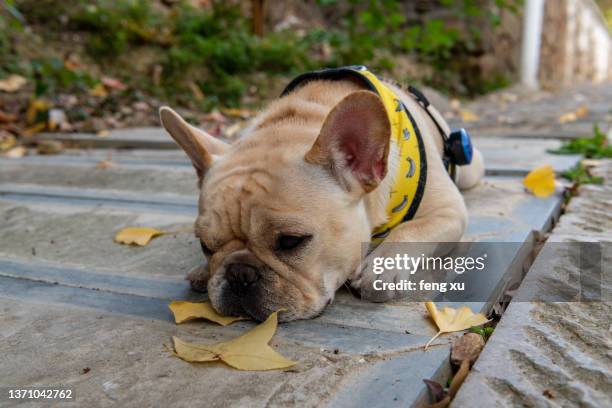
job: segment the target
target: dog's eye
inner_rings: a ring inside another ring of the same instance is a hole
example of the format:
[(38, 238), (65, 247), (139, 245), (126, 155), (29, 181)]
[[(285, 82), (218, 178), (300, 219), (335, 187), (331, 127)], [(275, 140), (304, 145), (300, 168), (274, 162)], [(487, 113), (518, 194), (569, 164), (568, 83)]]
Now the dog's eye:
[(201, 249), (205, 256), (210, 257), (212, 254), (212, 252), (201, 239), (200, 241)]
[(280, 235), (277, 240), (276, 247), (277, 250), (284, 251), (292, 250), (300, 246), (312, 238), (312, 235), (304, 235), (300, 236), (296, 235)]

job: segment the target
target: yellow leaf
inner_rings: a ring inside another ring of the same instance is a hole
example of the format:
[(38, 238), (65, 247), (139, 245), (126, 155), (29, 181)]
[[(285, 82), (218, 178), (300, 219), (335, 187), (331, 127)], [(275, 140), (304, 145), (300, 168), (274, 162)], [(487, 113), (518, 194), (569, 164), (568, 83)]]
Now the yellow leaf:
[(464, 122), (472, 122), (477, 121), (481, 118), (473, 112), (469, 110), (461, 110), (460, 113), (461, 117)]
[(108, 94), (107, 90), (106, 89), (102, 83), (99, 83), (89, 90), (89, 95), (95, 97), (105, 98)]
[(206, 348), (208, 346), (202, 346), (195, 344), (185, 342), (181, 340), (176, 337), (173, 337), (174, 346), (175, 350), (175, 355), (180, 358), (186, 361), (191, 362), (201, 362), (214, 361), (219, 360), (219, 356), (214, 353)]
[(25, 129), (21, 132), (21, 135), (25, 137), (29, 137), (41, 132), (46, 129), (46, 123), (42, 122), (37, 124), (36, 124), (29, 127)]
[(425, 347), (426, 349), (440, 334), (465, 330), (471, 327), (481, 325), (487, 322), (488, 320), (485, 316), (480, 313), (475, 314), (469, 307), (463, 306), (458, 309), (454, 309), (449, 307), (444, 307), (440, 312), (434, 303), (428, 300), (425, 305), (431, 317), (436, 324), (439, 330), (437, 334), (433, 338), (429, 340)]
[(146, 227), (129, 227), (123, 229), (116, 234), (115, 238), (115, 242), (123, 244), (134, 244), (140, 246), (144, 246), (148, 244), (154, 237), (159, 236), (165, 234), (165, 232), (158, 230), (154, 228)]
[(39, 112), (45, 112), (49, 110), (49, 104), (45, 100), (41, 99), (33, 99), (29, 104), (28, 108), (26, 112), (26, 119), (27, 123), (32, 124), (36, 121)]
[(183, 360), (190, 362), (199, 362), (220, 360), (233, 367), (240, 370), (254, 371), (280, 369), (292, 366), (297, 363), (287, 359), (281, 355), (268, 345), (277, 328), (277, 311), (270, 315), (266, 321), (235, 339), (210, 345), (186, 343), (173, 336), (176, 355)]
[(544, 198), (549, 196), (554, 193), (555, 187), (555, 180), (554, 171), (551, 165), (545, 165), (532, 170), (523, 180), (523, 185), (533, 193), (536, 197)]
[(5, 78), (0, 81), (0, 91), (12, 93), (18, 90), (27, 83), (27, 79), (19, 75), (12, 74)]
[(174, 301), (169, 304), (169, 307), (174, 314), (175, 322), (179, 324), (186, 321), (201, 318), (217, 323), (223, 326), (225, 326), (239, 320), (244, 320), (248, 319), (244, 317), (224, 316), (220, 315), (214, 310), (209, 302), (197, 303), (182, 301)]
[(565, 113), (560, 116), (559, 117), (559, 123), (563, 124), (564, 123), (573, 122), (581, 118), (585, 117), (589, 114), (589, 110), (587, 106), (584, 105), (579, 107), (574, 111)]
[(0, 151), (4, 151), (13, 148), (16, 144), (17, 143), (16, 139), (13, 135), (9, 133), (4, 131), (0, 131)]

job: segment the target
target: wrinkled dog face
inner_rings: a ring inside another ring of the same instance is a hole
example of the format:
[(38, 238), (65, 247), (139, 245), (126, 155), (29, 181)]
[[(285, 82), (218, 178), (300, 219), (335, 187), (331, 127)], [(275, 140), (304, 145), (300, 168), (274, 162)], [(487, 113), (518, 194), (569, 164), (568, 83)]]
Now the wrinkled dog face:
[[(354, 176), (343, 178), (341, 183), (335, 175), (342, 173), (342, 169), (330, 170), (335, 164), (326, 160), (331, 155), (325, 144), (317, 134), (321, 129), (283, 127), (256, 131), (230, 147), (186, 123), (170, 109), (162, 108), (161, 115), (163, 124), (190, 157), (200, 178), (199, 214), (194, 228), (208, 262), (208, 294), (215, 309), (223, 315), (247, 315), (257, 320), (264, 320), (271, 312), (286, 309), (280, 316), (283, 321), (313, 317), (320, 313), (333, 298), (335, 292), (357, 267), (361, 259), (361, 243), (369, 240), (370, 228), (361, 195), (365, 192)], [(283, 145), (282, 140), (292, 140)]]
[(276, 168), (269, 170), (269, 160), (262, 158), (261, 162), (243, 160), (245, 151), (239, 148), (217, 165), (212, 167), (204, 180), (200, 200), (200, 214), (196, 222), (196, 234), (200, 239), (209, 262), (208, 292), (213, 305), (221, 314), (234, 315), (247, 314), (256, 319), (263, 320), (272, 312), (281, 309), (288, 310), (281, 315), (284, 320), (313, 317), (319, 313), (332, 298), (337, 288), (346, 280), (348, 273), (356, 267), (355, 261), (360, 259), (360, 245), (354, 245), (356, 236), (359, 242), (368, 237), (368, 229), (349, 219), (364, 220), (359, 205), (349, 211), (343, 208), (343, 194), (317, 167), (303, 162), (292, 163), (288, 157), (286, 163)]

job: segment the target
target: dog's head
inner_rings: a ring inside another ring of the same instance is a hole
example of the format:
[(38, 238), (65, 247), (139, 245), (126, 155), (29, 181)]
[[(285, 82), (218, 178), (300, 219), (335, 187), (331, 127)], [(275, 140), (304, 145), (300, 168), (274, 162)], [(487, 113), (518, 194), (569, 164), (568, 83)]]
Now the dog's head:
[(363, 196), (374, 189), (386, 174), (390, 126), (384, 107), (377, 96), (367, 91), (359, 91), (350, 94), (333, 107), (322, 112), (320, 121), (282, 120), (274, 124), (257, 128), (233, 145), (229, 145), (188, 124), (169, 108), (160, 109), (161, 121), (166, 129), (189, 156), (196, 170), (201, 193), (199, 199), (199, 214), (195, 224), (195, 235), (200, 239), (209, 269), (207, 288), (212, 304), (217, 311), (226, 315), (247, 315), (261, 321), (278, 309), (287, 310), (281, 316), (284, 321), (312, 317), (320, 313), (333, 298), (335, 292), (358, 266), (361, 259), (361, 242), (369, 242), (371, 230)]

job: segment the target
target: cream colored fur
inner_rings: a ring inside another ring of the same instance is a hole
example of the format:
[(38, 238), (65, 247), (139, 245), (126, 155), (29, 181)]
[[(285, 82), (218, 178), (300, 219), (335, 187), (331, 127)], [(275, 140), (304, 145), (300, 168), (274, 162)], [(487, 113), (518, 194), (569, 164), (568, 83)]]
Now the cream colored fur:
[[(244, 137), (230, 146), (222, 144), (210, 135), (188, 125), (170, 108), (162, 108), (160, 112), (162, 123), (190, 157), (201, 179), (199, 214), (195, 224), (196, 234), (214, 253), (208, 260), (208, 267), (190, 276), (191, 280), (207, 288), (213, 305), (219, 312), (227, 314), (246, 314), (261, 320), (273, 311), (284, 308), (281, 320), (309, 318), (319, 314), (333, 298), (336, 290), (348, 280), (367, 300), (384, 301), (395, 297), (396, 293), (371, 291), (373, 274), (363, 273), (372, 256), (384, 256), (385, 246), (381, 246), (364, 259), (364, 243), (369, 242), (370, 231), (386, 221), (386, 206), (397, 163), (389, 161), (387, 174), (374, 189), (360, 188), (346, 168), (333, 171), (304, 157), (325, 157), (321, 152), (312, 152), (327, 116), (338, 103), (362, 88), (350, 81), (314, 81), (273, 102), (253, 120)], [(414, 219), (394, 228), (384, 242), (451, 242), (460, 240), (467, 224), (467, 211), (460, 191), (446, 173), (441, 160), (442, 141), (438, 130), (423, 109), (403, 91), (391, 85), (414, 117), (424, 139), (427, 158), (427, 182), (421, 204)], [(243, 299), (230, 296), (226, 275), (227, 266), (235, 261), (256, 265), (260, 273), (256, 295)], [(274, 237), (286, 233), (313, 235), (307, 246), (292, 254), (280, 254), (274, 250)], [(462, 189), (474, 186), (485, 172), (481, 154), (476, 150), (472, 164), (458, 169), (458, 184)], [(383, 274), (382, 279), (391, 282), (401, 277)], [(392, 142), (389, 157), (394, 159), (396, 146)]]

